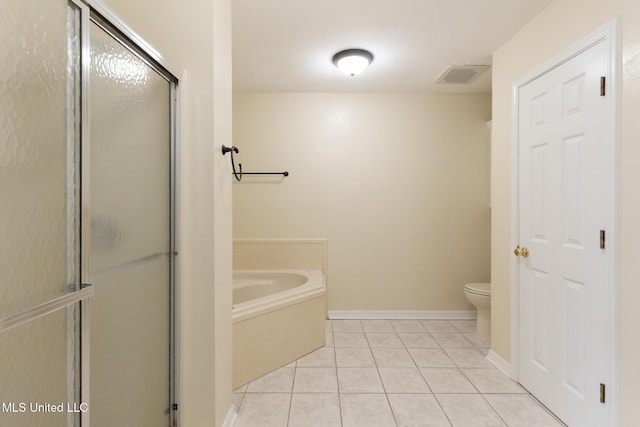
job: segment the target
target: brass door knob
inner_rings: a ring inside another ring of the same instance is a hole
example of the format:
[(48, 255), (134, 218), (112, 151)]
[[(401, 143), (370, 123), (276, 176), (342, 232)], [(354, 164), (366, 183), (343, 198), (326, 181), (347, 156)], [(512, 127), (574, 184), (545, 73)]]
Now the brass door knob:
[(524, 247), (520, 248), (520, 246), (517, 246), (514, 250), (514, 255), (517, 256), (521, 256), (525, 258), (529, 256), (529, 252), (528, 248)]

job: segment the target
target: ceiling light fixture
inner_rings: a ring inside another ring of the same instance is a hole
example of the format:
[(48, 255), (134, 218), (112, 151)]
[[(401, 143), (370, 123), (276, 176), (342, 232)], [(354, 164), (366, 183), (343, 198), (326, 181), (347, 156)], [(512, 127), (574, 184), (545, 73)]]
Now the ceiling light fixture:
[(333, 62), (336, 66), (339, 69), (348, 76), (354, 76), (362, 72), (373, 60), (373, 56), (371, 52), (363, 49), (348, 49), (336, 53), (333, 57)]

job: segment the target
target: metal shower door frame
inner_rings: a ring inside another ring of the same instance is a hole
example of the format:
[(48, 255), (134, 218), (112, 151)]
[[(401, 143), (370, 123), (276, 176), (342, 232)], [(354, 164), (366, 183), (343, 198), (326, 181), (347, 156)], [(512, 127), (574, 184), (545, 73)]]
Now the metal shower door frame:
[[(93, 22), (158, 73), (170, 83), (170, 109), (171, 113), (170, 126), (170, 175), (170, 253), (170, 322), (169, 409), (170, 413), (169, 420), (172, 427), (177, 425), (177, 347), (177, 286), (178, 274), (177, 250), (179, 238), (177, 224), (177, 206), (179, 182), (178, 176), (178, 103), (179, 71), (171, 64), (133, 30), (119, 19), (109, 8), (99, 1), (93, 0), (69, 0), (81, 10), (81, 160), (81, 283), (87, 283), (90, 276), (90, 214), (91, 210), (90, 175), (91, 144), (90, 137), (90, 110), (89, 105), (90, 95), (90, 27)], [(90, 409), (90, 388), (91, 384), (90, 371), (91, 305), (90, 297), (80, 301), (80, 402)], [(80, 412), (80, 426), (90, 427), (90, 411)]]

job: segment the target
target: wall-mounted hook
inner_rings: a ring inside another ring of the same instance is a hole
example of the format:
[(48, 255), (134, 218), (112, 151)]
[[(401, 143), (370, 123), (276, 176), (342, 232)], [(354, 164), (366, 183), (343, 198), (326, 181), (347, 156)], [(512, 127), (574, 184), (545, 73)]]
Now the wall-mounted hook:
[(239, 150), (236, 146), (228, 147), (222, 144), (222, 154), (224, 155), (228, 152), (232, 153), (231, 154), (231, 161), (233, 173), (237, 181), (241, 181), (242, 177), (242, 166), (239, 162), (238, 166), (239, 172), (236, 171), (235, 163), (234, 158), (234, 152), (239, 154)]

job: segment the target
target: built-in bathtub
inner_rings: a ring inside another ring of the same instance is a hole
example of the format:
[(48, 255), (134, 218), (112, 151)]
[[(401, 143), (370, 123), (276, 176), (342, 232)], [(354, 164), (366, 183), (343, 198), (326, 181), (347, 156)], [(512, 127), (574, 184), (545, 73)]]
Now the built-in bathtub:
[(237, 388), (271, 371), (287, 364), (316, 349), (325, 345), (326, 293), (325, 279), (322, 270), (234, 270), (232, 319), (233, 323), (233, 386)]

